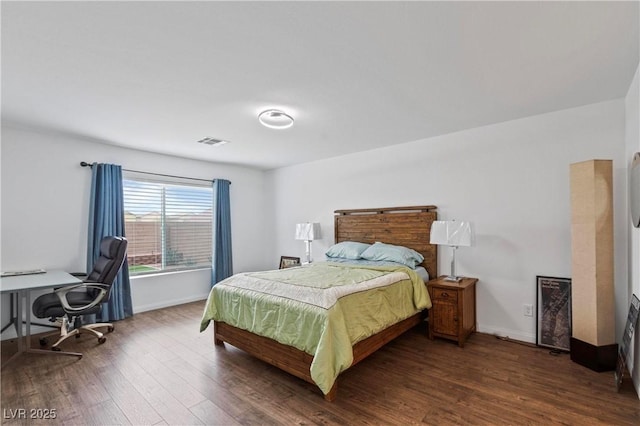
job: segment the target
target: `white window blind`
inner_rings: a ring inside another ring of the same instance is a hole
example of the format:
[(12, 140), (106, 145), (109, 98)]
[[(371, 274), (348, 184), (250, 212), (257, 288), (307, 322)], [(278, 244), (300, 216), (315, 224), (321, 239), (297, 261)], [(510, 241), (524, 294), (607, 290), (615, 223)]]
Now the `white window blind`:
[(129, 242), (128, 251), (129, 270), (131, 275), (147, 274), (156, 272), (211, 267), (212, 253), (212, 188), (182, 183), (158, 181), (125, 177), (123, 182), (125, 220), (125, 232)]

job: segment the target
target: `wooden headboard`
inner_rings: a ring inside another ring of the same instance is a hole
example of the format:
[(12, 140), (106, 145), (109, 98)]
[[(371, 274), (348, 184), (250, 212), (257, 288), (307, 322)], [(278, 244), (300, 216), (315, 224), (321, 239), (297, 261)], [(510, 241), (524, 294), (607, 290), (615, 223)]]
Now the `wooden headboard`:
[(430, 231), (432, 222), (437, 220), (436, 206), (430, 205), (428, 206), (418, 206), (383, 208), (367, 209), (335, 210), (335, 242), (354, 241), (368, 243), (380, 242), (408, 247), (422, 254), (425, 259), (421, 265), (427, 269), (430, 278), (438, 277), (437, 268), (437, 245), (430, 244)]

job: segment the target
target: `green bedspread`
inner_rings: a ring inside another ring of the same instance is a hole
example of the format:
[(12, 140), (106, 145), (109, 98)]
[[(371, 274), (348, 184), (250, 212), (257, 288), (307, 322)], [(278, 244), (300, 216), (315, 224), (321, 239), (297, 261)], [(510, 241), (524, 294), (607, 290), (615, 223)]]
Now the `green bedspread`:
[(329, 392), (338, 375), (353, 363), (352, 345), (424, 309), (432, 306), (423, 281), (413, 270), (403, 267), (390, 267), (356, 266), (345, 264), (319, 263), (295, 268), (252, 273), (237, 274), (215, 285), (210, 293), (203, 315), (200, 329), (204, 332), (211, 320), (217, 320), (294, 347), (314, 356), (310, 371), (311, 377), (325, 394)]

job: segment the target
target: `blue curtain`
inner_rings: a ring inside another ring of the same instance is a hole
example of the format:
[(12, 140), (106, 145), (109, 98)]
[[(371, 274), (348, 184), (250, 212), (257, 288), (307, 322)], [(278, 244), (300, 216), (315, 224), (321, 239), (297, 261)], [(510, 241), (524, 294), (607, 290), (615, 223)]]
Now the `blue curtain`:
[(231, 181), (220, 179), (213, 180), (213, 248), (212, 271), (212, 286), (233, 274), (232, 259), (231, 224), (230, 213), (230, 197), (229, 192)]
[[(106, 236), (125, 236), (124, 221), (124, 203), (122, 177), (122, 170), (120, 165), (92, 163), (92, 183), (91, 188), (87, 264), (87, 272), (92, 271), (95, 260), (99, 257), (101, 240)], [(120, 320), (133, 315), (129, 276), (127, 259), (124, 263), (113, 284), (109, 301), (103, 304), (101, 313), (96, 315), (96, 319), (102, 322)]]

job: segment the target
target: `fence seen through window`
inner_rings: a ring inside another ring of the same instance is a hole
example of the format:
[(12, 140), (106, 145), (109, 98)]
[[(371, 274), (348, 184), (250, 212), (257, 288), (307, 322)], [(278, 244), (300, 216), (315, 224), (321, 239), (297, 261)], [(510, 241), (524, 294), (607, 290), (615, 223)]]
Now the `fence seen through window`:
[(128, 253), (129, 271), (131, 275), (147, 274), (168, 271), (203, 268), (211, 266), (212, 254), (212, 188), (209, 187), (126, 178), (123, 181), (126, 238), (129, 240)]

